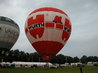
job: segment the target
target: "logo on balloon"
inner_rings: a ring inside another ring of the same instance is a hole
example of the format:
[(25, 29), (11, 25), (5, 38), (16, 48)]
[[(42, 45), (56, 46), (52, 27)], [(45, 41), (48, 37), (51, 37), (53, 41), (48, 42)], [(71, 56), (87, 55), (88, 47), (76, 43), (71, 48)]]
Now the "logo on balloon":
[[(67, 41), (71, 32), (71, 29), (69, 28), (71, 28), (70, 24), (71, 25), (68, 19), (65, 18), (65, 22), (66, 23), (62, 24), (62, 17), (61, 16), (57, 16), (57, 14), (51, 22), (45, 22), (45, 15), (44, 14), (40, 14), (35, 16), (37, 17), (34, 19), (33, 16), (29, 18), (27, 22), (28, 22), (28, 28), (31, 35), (36, 39), (41, 38), (43, 35), (45, 28), (50, 28), (57, 29), (58, 31), (58, 29), (63, 31), (62, 34), (62, 40), (66, 41), (66, 39)], [(66, 26), (67, 25), (69, 25), (70, 27)], [(67, 35), (66, 36), (66, 34), (67, 34)]]
[(30, 32), (30, 33), (35, 39), (40, 38), (41, 38), (44, 32), (44, 15), (36, 15), (36, 19), (35, 19), (32, 17), (28, 19), (28, 24)]

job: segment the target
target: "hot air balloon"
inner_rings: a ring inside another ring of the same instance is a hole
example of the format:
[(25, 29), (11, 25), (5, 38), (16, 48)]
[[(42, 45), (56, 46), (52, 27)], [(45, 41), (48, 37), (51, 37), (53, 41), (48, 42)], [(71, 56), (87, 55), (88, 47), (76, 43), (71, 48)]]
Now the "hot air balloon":
[(58, 53), (63, 47), (66, 43), (70, 36), (71, 32), (71, 23), (69, 18), (67, 14), (61, 10), (57, 9), (58, 8), (45, 7), (44, 8), (40, 8), (35, 10), (28, 15), (25, 25), (25, 32), (27, 36), (28, 39), (37, 52), (41, 55), (42, 55), (43, 60), (46, 61), (50, 61), (52, 57)]
[(0, 50), (1, 54), (3, 52), (9, 51), (13, 46), (17, 40), (19, 36), (20, 31), (18, 26), (14, 21), (7, 17), (1, 16), (0, 17)]

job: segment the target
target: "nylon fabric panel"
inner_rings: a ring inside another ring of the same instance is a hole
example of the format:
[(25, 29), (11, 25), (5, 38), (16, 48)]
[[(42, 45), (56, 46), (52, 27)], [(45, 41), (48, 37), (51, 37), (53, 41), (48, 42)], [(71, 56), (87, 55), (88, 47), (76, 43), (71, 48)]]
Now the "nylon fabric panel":
[(46, 27), (54, 27), (54, 23), (46, 23)]
[(44, 15), (43, 14), (39, 15), (36, 15), (35, 19), (34, 17), (29, 18), (28, 21), (28, 26), (33, 25), (39, 23), (43, 23), (44, 21)]
[(44, 32), (44, 28), (37, 28), (29, 31), (32, 36), (37, 39), (37, 38), (41, 38)]
[(69, 34), (69, 33), (64, 30), (62, 36), (62, 40), (64, 40), (66, 42), (68, 39), (70, 35)]
[(65, 19), (65, 25), (63, 26), (67, 26), (70, 30), (71, 28), (71, 24), (69, 20), (67, 19)]
[(68, 16), (66, 13), (60, 10), (55, 8), (45, 7), (44, 8), (40, 8), (35, 10), (36, 11), (31, 12), (30, 15), (33, 13), (44, 11), (49, 11), (58, 12), (62, 14), (66, 14), (64, 15)]
[(56, 28), (61, 29), (63, 29), (63, 25), (61, 24), (56, 24)]
[(39, 54), (44, 55), (54, 55), (58, 53), (61, 49), (61, 47), (62, 49), (64, 45), (62, 43), (50, 41), (38, 41), (40, 42), (36, 42), (31, 45), (36, 49), (36, 52), (37, 50)]
[[(20, 31), (18, 25), (12, 20), (6, 17), (4, 17), (0, 16), (0, 20), (1, 18), (0, 23), (0, 50), (4, 50), (4, 51), (9, 50), (11, 49), (17, 40), (19, 36)], [(2, 49), (2, 48), (3, 48), (4, 49)]]

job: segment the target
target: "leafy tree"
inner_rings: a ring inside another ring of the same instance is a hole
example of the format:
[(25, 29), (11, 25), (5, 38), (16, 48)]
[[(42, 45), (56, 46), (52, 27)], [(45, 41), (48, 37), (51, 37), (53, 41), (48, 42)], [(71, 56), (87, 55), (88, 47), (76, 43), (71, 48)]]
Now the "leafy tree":
[(74, 62), (73, 58), (69, 56), (67, 57), (67, 61), (69, 64)]
[(87, 59), (87, 62), (93, 62), (93, 56), (89, 56)]
[(87, 64), (87, 56), (85, 55), (81, 57), (81, 62), (85, 64)]
[(35, 62), (39, 62), (40, 60), (40, 55), (36, 52), (34, 52), (33, 55), (33, 61)]
[(58, 63), (60, 66), (60, 64), (64, 64), (66, 61), (65, 60), (65, 56), (61, 54), (56, 55), (58, 56), (54, 56), (52, 60), (51, 59), (51, 63)]
[(74, 63), (79, 62), (79, 58), (78, 57), (74, 57), (73, 60)]
[(98, 57), (97, 56), (93, 56), (93, 62), (98, 62)]
[[(25, 53), (24, 51), (14, 50), (10, 50), (9, 52), (5, 52), (5, 53), (0, 52), (0, 60), (1, 62), (3, 58), (3, 61), (7, 62), (18, 61), (32, 62), (40, 62), (38, 61), (42, 62), (43, 61), (41, 56), (36, 52), (32, 53)], [(77, 57), (64, 56), (63, 54), (59, 54), (55, 56), (54, 56), (52, 60), (49, 62), (54, 63), (62, 64), (67, 63), (79, 62), (79, 58), (76, 56)], [(80, 60), (81, 60), (81, 62), (86, 64), (88, 62), (98, 62), (98, 57), (96, 56), (88, 56), (88, 57), (85, 55), (83, 55)]]

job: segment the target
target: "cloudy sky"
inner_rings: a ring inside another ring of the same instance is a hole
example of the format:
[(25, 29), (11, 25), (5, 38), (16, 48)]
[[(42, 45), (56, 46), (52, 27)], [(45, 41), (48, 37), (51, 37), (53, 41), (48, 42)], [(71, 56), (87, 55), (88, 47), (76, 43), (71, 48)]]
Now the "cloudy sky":
[(84, 55), (91, 56), (98, 56), (98, 0), (0, 0), (0, 16), (3, 16), (8, 17), (12, 19), (19, 25), (20, 29), (20, 34), (19, 38), (16, 43), (13, 47), (12, 49), (18, 49), (23, 51), (28, 52), (30, 53), (35, 52), (34, 47), (33, 49), (27, 38), (24, 31), (24, 27), (26, 19), (29, 13), (38, 8), (45, 7), (54, 7), (62, 10), (68, 14), (71, 20), (72, 26), (72, 33), (67, 43), (59, 53), (69, 56), (75, 57), (76, 56), (80, 57)]

